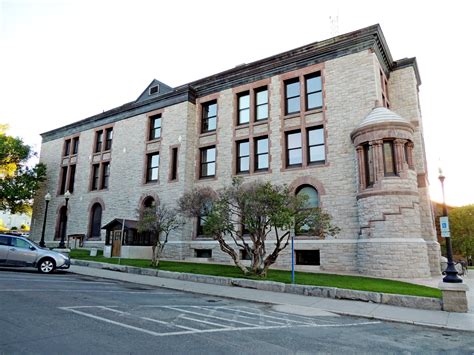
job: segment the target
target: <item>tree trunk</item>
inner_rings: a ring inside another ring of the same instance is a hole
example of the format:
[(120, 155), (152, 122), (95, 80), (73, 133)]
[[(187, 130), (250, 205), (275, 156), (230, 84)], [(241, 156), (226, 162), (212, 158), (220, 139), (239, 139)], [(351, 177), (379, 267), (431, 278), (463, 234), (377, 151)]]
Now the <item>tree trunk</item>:
[(155, 266), (156, 262), (156, 252), (157, 246), (158, 245), (154, 244), (152, 246), (152, 260), (151, 262), (152, 266)]
[(222, 237), (218, 236), (218, 237), (213, 238), (218, 241), (221, 250), (230, 256), (233, 260), (235, 265), (246, 275), (249, 273), (248, 268), (240, 262), (240, 259), (238, 255), (232, 247), (226, 243), (224, 239)]

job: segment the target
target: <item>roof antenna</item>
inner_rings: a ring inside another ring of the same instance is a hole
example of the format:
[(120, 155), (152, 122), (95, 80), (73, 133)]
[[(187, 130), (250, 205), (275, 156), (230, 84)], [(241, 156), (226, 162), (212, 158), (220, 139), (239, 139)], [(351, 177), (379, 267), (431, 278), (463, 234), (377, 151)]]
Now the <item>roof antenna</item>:
[(330, 33), (331, 37), (335, 37), (335, 36), (339, 35), (339, 11), (337, 8), (336, 13), (336, 15), (335, 16), (331, 16), (329, 17), (330, 25)]

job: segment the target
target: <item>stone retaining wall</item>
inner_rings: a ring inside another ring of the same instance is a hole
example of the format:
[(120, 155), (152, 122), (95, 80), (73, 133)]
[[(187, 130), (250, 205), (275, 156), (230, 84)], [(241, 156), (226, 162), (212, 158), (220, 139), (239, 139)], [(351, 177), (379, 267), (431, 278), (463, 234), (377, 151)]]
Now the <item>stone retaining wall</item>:
[(216, 285), (241, 287), (268, 291), (289, 293), (310, 296), (323, 297), (337, 299), (344, 299), (378, 303), (389, 305), (431, 310), (442, 310), (442, 300), (435, 298), (422, 297), (393, 294), (388, 294), (377, 292), (371, 292), (318, 286), (296, 285), (270, 281), (258, 281), (243, 279), (174, 272), (120, 265), (102, 263), (90, 261), (76, 260), (71, 260), (73, 265), (89, 267), (129, 273), (188, 281), (212, 284)]

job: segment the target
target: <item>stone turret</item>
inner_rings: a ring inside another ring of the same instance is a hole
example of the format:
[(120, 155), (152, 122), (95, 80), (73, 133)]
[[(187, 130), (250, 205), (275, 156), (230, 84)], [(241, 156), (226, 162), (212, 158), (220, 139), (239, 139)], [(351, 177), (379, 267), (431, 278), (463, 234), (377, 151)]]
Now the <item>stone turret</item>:
[(413, 162), (413, 136), (415, 129), (411, 123), (388, 109), (376, 106), (350, 135), (356, 150), (359, 174), (357, 199), (360, 228), (358, 244), (358, 268), (360, 273), (382, 277), (429, 277), (430, 273), (426, 241), (422, 238), (417, 177)]

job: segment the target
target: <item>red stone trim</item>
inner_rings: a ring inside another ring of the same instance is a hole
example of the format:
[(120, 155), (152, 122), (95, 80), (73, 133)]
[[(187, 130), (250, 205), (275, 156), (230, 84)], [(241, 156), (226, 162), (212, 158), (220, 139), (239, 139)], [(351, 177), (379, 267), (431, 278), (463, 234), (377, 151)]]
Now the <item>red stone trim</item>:
[(309, 185), (315, 188), (320, 196), (325, 195), (326, 193), (324, 186), (320, 181), (313, 177), (309, 176), (303, 176), (295, 179), (289, 186), (290, 191), (294, 193), (299, 186), (304, 185)]

